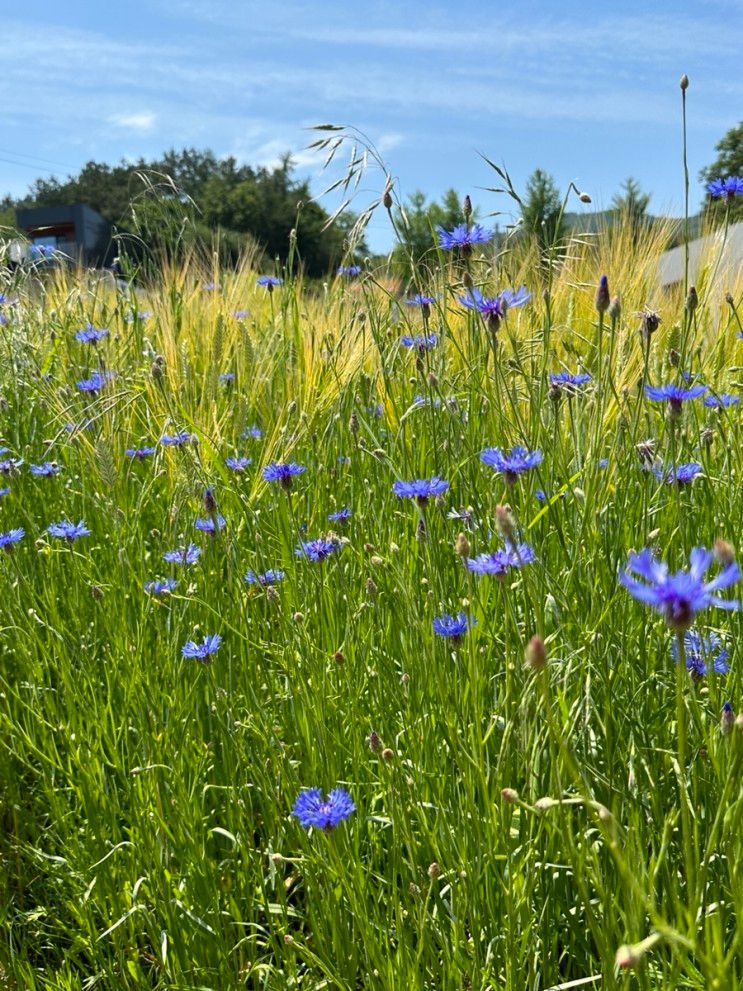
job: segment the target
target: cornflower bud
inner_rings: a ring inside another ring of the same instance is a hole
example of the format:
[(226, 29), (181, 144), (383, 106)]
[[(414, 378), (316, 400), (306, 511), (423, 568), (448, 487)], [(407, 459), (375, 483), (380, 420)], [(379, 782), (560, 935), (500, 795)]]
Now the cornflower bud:
[(501, 796), (504, 801), (508, 804), (514, 804), (518, 802), (519, 798), (518, 792), (514, 789), (507, 787), (501, 790)]
[(513, 543), (517, 533), (517, 528), (516, 521), (509, 505), (499, 504), (496, 508), (495, 515), (496, 528), (501, 537), (506, 541)]
[(468, 539), (464, 532), (460, 532), (456, 538), (455, 547), (455, 552), (457, 555), (465, 560), (469, 558), (470, 554), (470, 544)]
[(441, 869), (439, 864), (435, 861), (430, 864), (427, 872), (430, 879), (433, 880), (437, 879), (441, 873)]
[(382, 756), (383, 760), (387, 762), (391, 762), (395, 757), (395, 753), (393, 749), (388, 747), (383, 749)]
[(203, 504), (205, 512), (209, 514), (215, 514), (217, 507), (216, 502), (214, 497), (213, 490), (209, 488), (205, 490), (203, 498)]
[(684, 92), (688, 89), (689, 85), (689, 77), (685, 72), (680, 79), (680, 89)]
[(698, 306), (698, 295), (695, 286), (693, 285), (689, 288), (685, 304), (686, 311), (692, 315)]
[(530, 640), (525, 649), (525, 663), (527, 667), (533, 670), (540, 670), (545, 667), (547, 660), (547, 655), (545, 643), (539, 635), (534, 635)]
[(473, 210), (470, 196), (468, 194), (464, 197), (462, 209), (465, 221), (469, 221), (472, 215)]
[(595, 307), (599, 314), (603, 314), (607, 311), (610, 304), (610, 296), (608, 282), (608, 276), (602, 275), (596, 292), (595, 301)]
[(735, 560), (735, 549), (733, 545), (722, 538), (719, 538), (714, 541), (713, 550), (715, 559), (720, 565), (725, 566), (732, 564)]
[(371, 751), (375, 753), (381, 752), (383, 748), (383, 744), (377, 732), (376, 731), (372, 731), (367, 738), (367, 743)]
[(607, 311), (609, 318), (613, 321), (617, 321), (621, 315), (621, 303), (619, 295), (615, 295), (611, 300)]
[(732, 731), (736, 718), (730, 702), (727, 701), (723, 704), (720, 722), (720, 729), (723, 736), (728, 736)]

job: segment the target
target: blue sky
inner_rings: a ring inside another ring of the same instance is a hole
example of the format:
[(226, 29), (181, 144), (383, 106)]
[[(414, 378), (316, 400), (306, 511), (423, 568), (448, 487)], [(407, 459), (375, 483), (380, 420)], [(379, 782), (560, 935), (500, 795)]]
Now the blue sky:
[[(324, 188), (318, 160), (305, 150), (311, 137), (305, 128), (320, 122), (352, 124), (364, 131), (383, 153), (403, 197), (419, 188), (435, 198), (450, 186), (470, 194), (482, 214), (511, 208), (508, 201), (478, 189), (498, 183), (477, 152), (506, 165), (519, 189), (536, 166), (551, 172), (563, 188), (572, 180), (606, 206), (624, 178), (632, 174), (652, 196), (651, 211), (679, 213), (683, 205), (679, 77), (688, 73), (689, 133), (693, 209), (702, 197), (696, 173), (713, 159), (715, 142), (743, 117), (743, 19), (740, 0), (677, 0), (673, 3), (629, 1), (603, 5), (576, 0), (504, 2), (323, 2), (228, 0), (130, 0), (117, 4), (94, 4), (88, 0), (37, 0), (27, 11), (19, 4), (3, 17), (3, 67), (0, 84), (4, 124), (0, 147), (0, 192), (22, 193), (37, 174), (66, 176), (90, 159), (114, 162), (123, 157), (155, 156), (168, 147), (196, 146), (254, 164), (270, 164), (289, 149), (317, 192)], [(382, 190), (382, 176), (371, 171), (362, 182), (357, 207), (363, 206)], [(381, 214), (368, 231), (371, 247), (388, 248), (392, 235)]]

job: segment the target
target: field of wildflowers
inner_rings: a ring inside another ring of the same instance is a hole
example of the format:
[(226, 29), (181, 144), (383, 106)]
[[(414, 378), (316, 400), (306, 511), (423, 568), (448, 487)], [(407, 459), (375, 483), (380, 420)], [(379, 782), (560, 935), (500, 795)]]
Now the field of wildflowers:
[(524, 250), (491, 250), (488, 228), (464, 215), (461, 227), (438, 235), (426, 284), (400, 299), (374, 270), (349, 263), (325, 287), (255, 271), (250, 257), (236, 273), (193, 264), (168, 268), (138, 292), (87, 273), (59, 272), (7, 286), (2, 300), (0, 560), (0, 982), (17, 989), (531, 989), (739, 989), (743, 983), (742, 763), (740, 586), (734, 546), (740, 539), (743, 477), (740, 411), (743, 285), (726, 285), (711, 264), (692, 292), (655, 286), (662, 231), (638, 243), (622, 229), (571, 242), (551, 265)]

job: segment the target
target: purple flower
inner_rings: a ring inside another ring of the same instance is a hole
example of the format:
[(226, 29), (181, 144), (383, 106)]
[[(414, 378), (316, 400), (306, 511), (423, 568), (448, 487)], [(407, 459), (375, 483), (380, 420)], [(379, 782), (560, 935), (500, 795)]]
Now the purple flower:
[(570, 373), (566, 371), (556, 373), (549, 374), (549, 383), (558, 395), (564, 390), (569, 396), (575, 394), (579, 391), (579, 387), (591, 381), (591, 375), (587, 373)]
[(23, 462), (22, 460), (11, 457), (0, 460), (0, 474), (8, 475), (17, 473)]
[(197, 530), (214, 536), (216, 532), (224, 528), (226, 523), (225, 518), (220, 514), (215, 514), (215, 517), (204, 518), (200, 518), (195, 521), (194, 526)]
[(421, 355), (426, 351), (435, 347), (438, 342), (438, 338), (436, 334), (425, 335), (424, 333), (412, 336), (406, 335), (402, 336), (401, 341), (402, 346), (406, 348), (415, 348)]
[(440, 497), (449, 489), (449, 483), (436, 476), (429, 479), (417, 479), (409, 481), (399, 480), (393, 483), (392, 490), (394, 494), (401, 498), (408, 498), (415, 499), (419, 506), (425, 506), (430, 498)]
[(244, 456), (238, 457), (229, 457), (225, 459), (225, 465), (233, 471), (238, 473), (242, 472), (252, 463), (252, 459)]
[(306, 467), (296, 463), (288, 463), (272, 462), (263, 469), (262, 476), (264, 480), (271, 482), (277, 482), (286, 490), (291, 489), (293, 484), (293, 477), (305, 473)]
[(176, 579), (170, 578), (165, 579), (158, 579), (149, 581), (144, 584), (144, 591), (151, 595), (163, 596), (171, 594), (176, 588), (178, 583)]
[(493, 238), (493, 232), (487, 230), (477, 223), (469, 227), (465, 224), (459, 224), (450, 233), (439, 226), (436, 230), (438, 235), (439, 245), (443, 250), (450, 250), (459, 249), (464, 254), (470, 254), (473, 245), (487, 243)]
[(101, 391), (112, 377), (112, 373), (102, 373), (97, 370), (90, 378), (77, 381), (76, 386), (80, 392), (94, 393)]
[[(707, 674), (711, 668), (714, 673), (724, 675), (730, 670), (727, 663), (728, 651), (724, 647), (718, 635), (711, 631), (706, 637), (693, 630), (687, 630), (684, 634), (684, 650), (687, 669), (696, 677), (700, 678)], [(678, 664), (679, 656), (678, 641), (674, 638), (671, 644), (671, 653), (674, 661)]]
[(220, 383), (227, 385), (233, 382), (236, 377), (234, 372), (227, 372), (220, 374), (219, 379)]
[(347, 266), (341, 266), (337, 268), (337, 275), (351, 278), (357, 277), (362, 271), (361, 267), (357, 265), (351, 265)]
[(152, 317), (153, 315), (152, 311), (128, 311), (125, 316), (126, 323), (132, 323), (136, 321), (144, 321)]
[(38, 477), (50, 477), (58, 475), (62, 470), (60, 466), (54, 462), (45, 462), (39, 465), (32, 464), (29, 466), (31, 474)]
[(475, 310), (481, 314), (493, 331), (497, 330), (502, 319), (506, 316), (509, 309), (521, 307), (531, 299), (531, 293), (522, 285), (518, 290), (506, 289), (495, 297), (484, 297), (480, 290), (476, 288), (472, 288), (467, 295), (459, 296), (459, 302), (467, 308)]
[(10, 553), (13, 549), (13, 545), (21, 540), (25, 535), (25, 530), (22, 528), (15, 528), (0, 534), (0, 549), (4, 550), (6, 553)]
[(2, 487), (4, 488), (0, 488), (0, 497), (6, 496), (6, 495), (10, 494), (11, 490), (9, 487)]
[(436, 301), (437, 297), (419, 293), (405, 300), (405, 304), (409, 306), (419, 306), (425, 313)]
[(263, 436), (263, 432), (258, 426), (254, 425), (245, 429), (241, 435), (242, 439), (261, 439)]
[[(683, 631), (690, 627), (697, 612), (709, 606), (733, 610), (740, 608), (739, 601), (722, 599), (714, 593), (739, 581), (740, 572), (736, 562), (729, 563), (712, 581), (705, 583), (702, 579), (713, 561), (714, 553), (698, 546), (692, 550), (690, 557), (690, 569), (670, 575), (667, 564), (657, 561), (649, 548), (630, 556), (626, 571), (620, 571), (619, 580), (636, 599), (652, 607), (663, 616), (672, 629)], [(641, 583), (631, 576), (630, 571), (646, 581)]]
[(263, 573), (257, 573), (252, 570), (248, 571), (244, 578), (244, 582), (248, 584), (255, 584), (264, 587), (278, 583), (284, 579), (285, 575), (284, 571), (276, 569), (270, 569)]
[(78, 538), (90, 535), (91, 531), (85, 527), (84, 520), (80, 520), (77, 524), (64, 520), (57, 523), (52, 523), (47, 527), (47, 531), (51, 536), (63, 539), (72, 542)]
[(323, 560), (332, 554), (340, 550), (341, 545), (338, 541), (334, 541), (323, 538), (319, 538), (309, 541), (302, 541), (299, 546), (295, 551), (295, 555), (299, 557), (305, 557), (312, 561), (318, 562)]
[(478, 575), (493, 575), (499, 578), (505, 577), (512, 568), (519, 568), (534, 561), (535, 555), (533, 548), (525, 543), (517, 544), (507, 543), (505, 547), (490, 554), (482, 554), (473, 559), (468, 559), (466, 563), (469, 570)]
[(139, 448), (127, 448), (125, 452), (126, 456), (134, 459), (143, 460), (155, 454), (157, 448), (150, 446), (144, 446)]
[(743, 195), (743, 178), (735, 177), (729, 177), (724, 179), (720, 178), (710, 181), (707, 185), (707, 189), (713, 199), (725, 198), (730, 201), (734, 199), (737, 195)]
[(232, 316), (237, 319), (240, 320), (247, 318), (250, 314), (250, 311), (246, 309), (240, 309), (233, 311)]
[(272, 292), (275, 287), (282, 285), (283, 279), (272, 276), (261, 276), (256, 281), (257, 285), (267, 288), (269, 292)]
[(509, 454), (498, 448), (487, 448), (481, 452), (480, 459), (483, 463), (503, 474), (508, 485), (513, 485), (517, 481), (518, 476), (539, 465), (544, 460), (541, 450), (530, 452), (524, 446), (518, 445), (513, 447)]
[(434, 631), (437, 635), (451, 640), (454, 645), (458, 645), (461, 641), (465, 633), (475, 624), (475, 620), (468, 617), (463, 611), (454, 616), (447, 614), (434, 618), (432, 626)]
[(345, 522), (352, 516), (352, 509), (345, 507), (337, 511), (328, 514), (328, 520), (332, 522)]
[(686, 464), (680, 464), (674, 469), (672, 466), (667, 472), (658, 466), (653, 469), (653, 473), (659, 481), (664, 481), (668, 484), (677, 484), (681, 487), (688, 484), (694, 480), (703, 470), (701, 464), (697, 463), (690, 463)]
[(96, 344), (109, 335), (109, 330), (105, 328), (95, 328), (92, 324), (88, 323), (86, 327), (76, 332), (75, 336), (78, 341), (83, 343)]
[(210, 659), (218, 650), (222, 641), (222, 637), (218, 634), (212, 634), (206, 636), (200, 644), (192, 640), (187, 641), (182, 648), (182, 656), (185, 658), (192, 658), (200, 661), (203, 663), (210, 663)]
[(739, 405), (740, 397), (736, 394), (722, 393), (718, 395), (710, 395), (706, 396), (703, 402), (706, 407), (715, 408), (728, 408)]
[(320, 788), (309, 788), (301, 791), (294, 804), (292, 814), (299, 819), (300, 824), (306, 829), (313, 827), (329, 833), (342, 822), (349, 818), (355, 810), (355, 806), (348, 792), (341, 788), (333, 789), (324, 799)]
[(194, 435), (191, 435), (186, 429), (173, 434), (163, 434), (160, 438), (160, 443), (166, 446), (180, 446), (188, 443), (195, 439)]
[(669, 405), (669, 416), (677, 417), (681, 414), (682, 402), (698, 398), (707, 392), (707, 386), (700, 384), (687, 389), (671, 384), (658, 387), (645, 386), (645, 391), (647, 398), (653, 401), (667, 401)]
[(166, 552), (163, 556), (163, 560), (169, 563), (184, 565), (192, 565), (196, 563), (201, 555), (200, 547), (190, 542), (186, 547), (180, 547), (174, 550)]
[(221, 284), (211, 281), (209, 281), (203, 285), (203, 290), (209, 292), (216, 292), (221, 290)]

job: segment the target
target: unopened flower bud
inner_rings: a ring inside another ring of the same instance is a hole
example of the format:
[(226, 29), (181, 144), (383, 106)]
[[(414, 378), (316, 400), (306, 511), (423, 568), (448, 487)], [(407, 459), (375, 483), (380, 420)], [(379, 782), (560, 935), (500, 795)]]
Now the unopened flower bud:
[(610, 296), (608, 282), (608, 276), (602, 275), (596, 292), (595, 301), (595, 307), (599, 314), (603, 314), (607, 311), (610, 304)]
[(295, 612), (292, 617), (294, 622), (299, 625), (303, 624), (304, 620), (304, 615), (300, 612)]
[(579, 195), (579, 198), (582, 203), (589, 204), (593, 201), (592, 200), (589, 194), (585, 192), (581, 192)]
[(465, 271), (462, 278), (463, 284), (466, 289), (471, 289), (473, 285), (472, 277), (469, 271)]
[(471, 199), (469, 195), (465, 195), (462, 208), (465, 221), (469, 221), (469, 220), (473, 213)]
[(104, 594), (102, 589), (98, 585), (93, 585), (90, 589), (91, 595), (94, 600), (101, 600)]
[(713, 550), (715, 559), (721, 566), (728, 566), (735, 561), (735, 548), (731, 543), (721, 538), (719, 538), (714, 541)]
[(685, 72), (680, 79), (680, 86), (681, 90), (685, 92), (689, 86), (689, 77)]
[(377, 732), (376, 731), (372, 731), (367, 738), (367, 743), (371, 751), (375, 753), (381, 752), (383, 748), (383, 744)]
[(272, 585), (266, 585), (265, 592), (266, 598), (270, 601), (274, 602), (279, 600), (280, 596), (278, 589)]
[(466, 560), (470, 555), (470, 543), (465, 533), (460, 532), (456, 538), (455, 547), (455, 551), (458, 556)]
[(437, 879), (441, 874), (441, 869), (439, 864), (435, 861), (430, 864), (427, 872), (430, 879), (433, 880)]
[(729, 292), (728, 291), (725, 295), (725, 300), (728, 304), (730, 306), (734, 309), (734, 300), (733, 295)]
[(217, 508), (216, 503), (212, 489), (206, 489), (203, 498), (203, 504), (205, 512), (209, 514), (214, 514)]
[(382, 756), (383, 760), (387, 762), (391, 762), (395, 757), (395, 753), (393, 749), (388, 747), (383, 749)]
[(619, 295), (615, 295), (611, 300), (607, 311), (609, 318), (613, 321), (617, 321), (621, 315), (621, 303)]
[(507, 787), (501, 790), (501, 796), (504, 801), (508, 804), (514, 804), (518, 802), (519, 798), (518, 792), (514, 789)]
[(342, 651), (336, 650), (333, 655), (333, 659), (336, 664), (340, 666), (345, 663), (345, 657)]
[(635, 967), (641, 961), (641, 954), (638, 954), (633, 946), (629, 945), (621, 945), (616, 952), (615, 960), (616, 966), (621, 969), (630, 969)]
[(695, 286), (692, 285), (689, 289), (685, 303), (685, 307), (688, 313), (692, 314), (697, 309), (699, 300), (698, 299), (698, 295)]
[(720, 728), (723, 736), (728, 736), (732, 731), (736, 718), (730, 702), (726, 701), (723, 705), (720, 722)]
[(373, 579), (370, 577), (366, 579), (365, 586), (365, 590), (367, 595), (372, 598), (376, 596), (377, 592), (377, 586)]
[(393, 202), (392, 196), (389, 188), (384, 191), (383, 195), (382, 200), (383, 205), (386, 210), (390, 210), (392, 208)]
[(496, 528), (501, 537), (506, 541), (513, 543), (516, 536), (517, 530), (516, 522), (509, 505), (500, 504), (496, 506), (495, 516)]
[(359, 428), (358, 418), (356, 413), (353, 411), (349, 419), (349, 429), (352, 434), (357, 433)]
[(680, 360), (680, 353), (674, 348), (670, 348), (668, 354), (668, 358), (669, 364), (673, 367), (678, 367)]
[(547, 662), (547, 655), (545, 643), (539, 635), (534, 635), (530, 640), (525, 649), (525, 663), (527, 667), (533, 670), (540, 670), (544, 668)]

